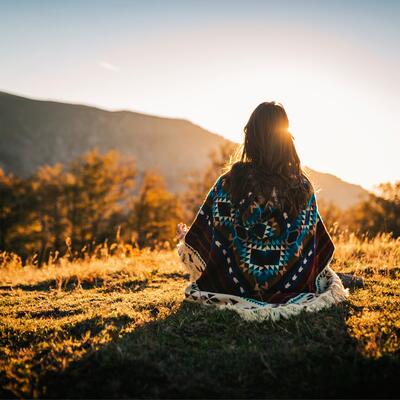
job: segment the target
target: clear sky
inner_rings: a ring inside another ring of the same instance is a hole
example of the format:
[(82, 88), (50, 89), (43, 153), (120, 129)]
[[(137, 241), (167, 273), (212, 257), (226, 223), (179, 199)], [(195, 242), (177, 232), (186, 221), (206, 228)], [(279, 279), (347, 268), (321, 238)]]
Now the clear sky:
[(262, 101), (276, 100), (282, 102), (287, 110), (301, 159), (304, 164), (321, 171), (333, 173), (346, 180), (371, 188), (378, 182), (400, 180), (400, 1), (381, 0), (339, 1), (271, 1), (165, 0), (121, 1), (0, 0), (0, 90), (31, 97), (89, 104), (112, 110), (126, 109), (158, 115), (184, 118), (236, 141), (241, 141), (243, 128), (252, 110)]

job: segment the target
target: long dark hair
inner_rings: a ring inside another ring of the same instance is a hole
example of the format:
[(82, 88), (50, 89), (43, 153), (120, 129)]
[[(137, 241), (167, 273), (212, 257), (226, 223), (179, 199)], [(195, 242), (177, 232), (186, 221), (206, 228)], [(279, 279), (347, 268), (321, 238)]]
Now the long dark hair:
[(312, 185), (301, 165), (294, 143), (293, 137), (289, 131), (289, 121), (286, 113), (282, 105), (273, 101), (260, 103), (252, 113), (244, 129), (245, 138), (240, 154), (232, 161), (227, 169), (226, 180), (233, 202), (238, 204), (251, 193), (253, 199), (266, 202), (275, 200), (276, 205), (293, 216), (297, 214), (305, 205), (312, 191)]

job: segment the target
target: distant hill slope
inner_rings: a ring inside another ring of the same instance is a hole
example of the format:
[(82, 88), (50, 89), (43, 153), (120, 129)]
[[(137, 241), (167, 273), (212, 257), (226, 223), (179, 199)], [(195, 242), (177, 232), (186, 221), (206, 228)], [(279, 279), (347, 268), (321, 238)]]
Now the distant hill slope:
[[(218, 135), (210, 132), (186, 120), (159, 117), (127, 111), (119, 111), (111, 112), (88, 106), (30, 99), (0, 91), (0, 167), (21, 176), (29, 176), (39, 165), (59, 163), (64, 163), (90, 149), (96, 147), (101, 151), (115, 149), (126, 155), (132, 155), (136, 159), (138, 170), (157, 169), (165, 176), (170, 189), (177, 191), (184, 189), (183, 178), (187, 172), (204, 167), (209, 161), (208, 156), (211, 150), (229, 141)], [(332, 175), (319, 173), (314, 171), (313, 176), (321, 188), (320, 196), (332, 201), (345, 208), (356, 201), (358, 194), (365, 192), (361, 187), (344, 182)]]
[(332, 174), (319, 172), (307, 167), (308, 171), (317, 191), (317, 197), (333, 203), (341, 208), (345, 209), (353, 205), (363, 198), (367, 197), (368, 192), (359, 185), (349, 183), (344, 181)]
[(165, 118), (125, 111), (110, 112), (92, 107), (48, 101), (38, 101), (0, 92), (0, 167), (21, 176), (27, 176), (39, 166), (45, 164), (63, 163), (95, 146), (101, 151), (115, 149), (126, 155), (134, 155), (139, 170), (156, 169), (163, 173), (171, 189), (178, 190), (183, 186), (180, 181), (184, 172), (202, 167), (208, 160), (209, 151), (227, 141), (222, 137), (212, 133), (186, 120)]

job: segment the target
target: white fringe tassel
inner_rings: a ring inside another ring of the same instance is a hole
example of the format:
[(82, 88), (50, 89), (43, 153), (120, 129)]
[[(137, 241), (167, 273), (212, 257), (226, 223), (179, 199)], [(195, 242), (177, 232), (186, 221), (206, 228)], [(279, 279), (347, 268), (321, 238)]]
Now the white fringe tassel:
[[(344, 301), (349, 296), (349, 290), (344, 288), (342, 282), (336, 273), (330, 268), (328, 264), (317, 278), (324, 276), (327, 281), (325, 290), (321, 293), (311, 294), (311, 298), (305, 301), (281, 304), (277, 306), (271, 304), (258, 302), (253, 302), (249, 299), (237, 296), (218, 293), (205, 292), (199, 290), (193, 291), (193, 283), (189, 284), (185, 291), (187, 301), (208, 305), (212, 305), (221, 309), (229, 309), (238, 313), (244, 320), (251, 321), (260, 321), (269, 320), (276, 321), (282, 318), (288, 318), (297, 315), (303, 311), (310, 312), (315, 312), (332, 306)], [(186, 269), (190, 274), (191, 281), (196, 281), (201, 275), (205, 268), (205, 263), (197, 252), (182, 239), (177, 246), (179, 256)], [(208, 301), (211, 297), (214, 301)]]
[(211, 305), (221, 309), (229, 309), (238, 313), (244, 320), (251, 321), (260, 321), (269, 320), (276, 321), (282, 318), (286, 319), (299, 314), (303, 311), (310, 312), (315, 312), (332, 306), (344, 301), (348, 296), (348, 289), (345, 289), (340, 279), (337, 275), (328, 265), (321, 273), (328, 275), (328, 286), (325, 291), (319, 294), (311, 294), (311, 298), (305, 301), (297, 303), (284, 303), (277, 306), (269, 303), (253, 302), (245, 298), (237, 296), (218, 293), (205, 292), (200, 290), (193, 291), (193, 282), (185, 289), (186, 301), (204, 304), (205, 305)]
[(193, 281), (197, 280), (201, 275), (205, 268), (205, 263), (199, 254), (190, 246), (186, 243), (185, 243), (184, 239), (179, 242), (177, 246), (178, 254), (184, 266), (190, 275), (190, 279)]
[(248, 321), (261, 321), (269, 319), (275, 321), (279, 320), (281, 318), (288, 318), (299, 314), (303, 311), (310, 312), (315, 312), (338, 304), (341, 302), (345, 301), (349, 294), (347, 289), (345, 289), (339, 277), (330, 267), (326, 267), (330, 276), (328, 283), (328, 288), (323, 293), (315, 295), (311, 300), (301, 303), (283, 304), (277, 307), (271, 308), (263, 308), (247, 310), (246, 309), (236, 308), (230, 304), (226, 304), (223, 308), (231, 309), (235, 311), (244, 319)]

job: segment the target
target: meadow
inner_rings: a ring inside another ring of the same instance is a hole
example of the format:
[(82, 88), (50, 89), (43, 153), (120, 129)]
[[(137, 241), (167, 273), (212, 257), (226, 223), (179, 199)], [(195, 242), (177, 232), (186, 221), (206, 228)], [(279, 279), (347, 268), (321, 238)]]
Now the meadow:
[(366, 286), (352, 291), (346, 304), (313, 314), (304, 313), (297, 317), (277, 322), (250, 323), (242, 320), (234, 313), (183, 302), (183, 290), (189, 278), (182, 267), (174, 250), (141, 250), (119, 243), (100, 246), (94, 254), (83, 259), (55, 258), (40, 268), (34, 265), (22, 266), (18, 257), (0, 253), (0, 397), (37, 398), (77, 397), (81, 398), (164, 397), (274, 398), (279, 397), (400, 397), (399, 379), (400, 370), (400, 240), (383, 234), (373, 239), (358, 239), (354, 235), (335, 237), (336, 249), (333, 265), (335, 270), (364, 277)]

